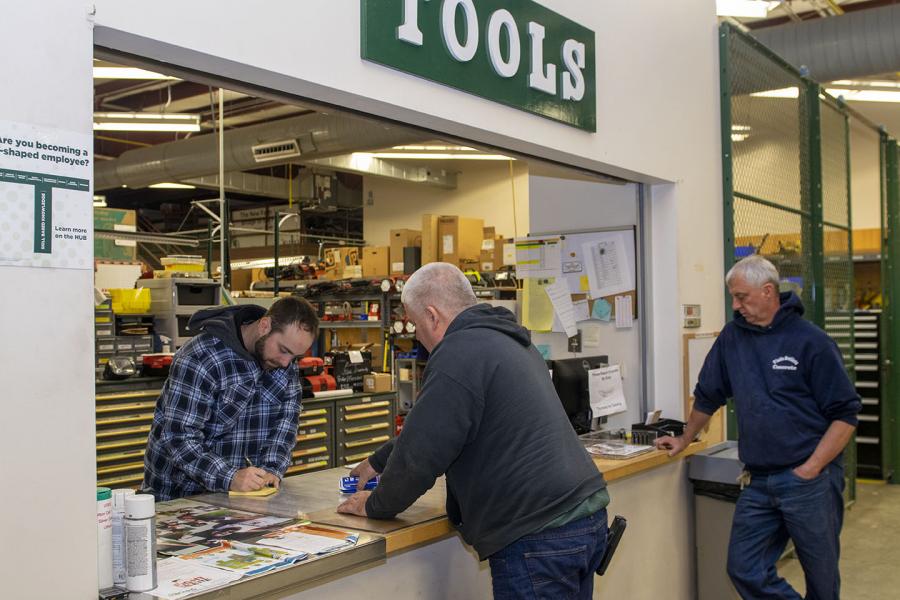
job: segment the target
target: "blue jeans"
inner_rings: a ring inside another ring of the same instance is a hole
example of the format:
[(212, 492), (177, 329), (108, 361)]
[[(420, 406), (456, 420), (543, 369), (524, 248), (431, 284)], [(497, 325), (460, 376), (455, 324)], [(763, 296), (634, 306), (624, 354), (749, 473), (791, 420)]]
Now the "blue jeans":
[(606, 547), (607, 527), (607, 513), (605, 508), (594, 514), (561, 526), (525, 536), (489, 557), (494, 600), (530, 599), (535, 600), (591, 599), (595, 572), (599, 565)]
[(807, 598), (811, 600), (838, 600), (840, 591), (839, 558), (839, 537), (843, 519), (843, 467), (831, 463), (814, 479), (805, 481), (789, 470), (767, 475), (754, 475), (749, 486), (742, 491), (736, 505), (728, 553), (728, 574), (743, 599), (801, 599), (800, 595), (776, 572), (776, 562), (784, 551), (789, 538), (793, 540), (797, 555), (805, 574)]

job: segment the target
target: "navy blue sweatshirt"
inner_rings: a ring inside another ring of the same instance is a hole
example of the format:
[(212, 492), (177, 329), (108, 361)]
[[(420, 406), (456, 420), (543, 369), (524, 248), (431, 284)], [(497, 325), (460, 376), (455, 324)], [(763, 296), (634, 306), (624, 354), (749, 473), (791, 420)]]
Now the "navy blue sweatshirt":
[(739, 457), (751, 473), (768, 473), (795, 467), (804, 463), (814, 451), (831, 423), (840, 420), (856, 427), (861, 402), (847, 374), (837, 345), (823, 330), (802, 318), (804, 309), (798, 297), (790, 292), (781, 294), (781, 306), (770, 325), (764, 328), (748, 323), (738, 312), (723, 329), (704, 362), (694, 393), (696, 410), (711, 415), (730, 397), (734, 397), (739, 434)]
[(574, 432), (554, 388), (543, 358), (531, 343), (527, 332), (507, 309), (478, 304), (458, 314), (429, 358), (421, 391), (399, 437), (377, 450), (369, 459), (373, 468), (382, 473), (379, 484), (366, 503), (367, 514), (374, 518), (393, 518), (434, 485), (436, 478), (446, 473), (448, 517), (483, 559), (568, 512), (607, 484)]

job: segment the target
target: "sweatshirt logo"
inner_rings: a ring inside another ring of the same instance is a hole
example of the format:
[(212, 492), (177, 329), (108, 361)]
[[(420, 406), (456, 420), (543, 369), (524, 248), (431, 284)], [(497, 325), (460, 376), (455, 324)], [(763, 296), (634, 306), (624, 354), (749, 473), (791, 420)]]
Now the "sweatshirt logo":
[(799, 362), (793, 357), (785, 355), (777, 358), (772, 361), (772, 370), (784, 370), (797, 371)]

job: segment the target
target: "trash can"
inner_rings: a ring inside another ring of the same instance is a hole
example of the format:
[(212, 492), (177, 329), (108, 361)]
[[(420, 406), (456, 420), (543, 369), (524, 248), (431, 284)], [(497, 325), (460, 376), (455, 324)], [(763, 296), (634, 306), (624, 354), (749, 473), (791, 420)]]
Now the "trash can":
[(690, 458), (688, 473), (694, 489), (695, 551), (697, 574), (697, 599), (702, 600), (724, 600), (740, 598), (727, 575), (727, 559), (729, 538), (735, 505), (741, 490), (737, 481), (743, 469), (743, 464), (738, 459), (737, 441), (726, 441), (696, 454)]

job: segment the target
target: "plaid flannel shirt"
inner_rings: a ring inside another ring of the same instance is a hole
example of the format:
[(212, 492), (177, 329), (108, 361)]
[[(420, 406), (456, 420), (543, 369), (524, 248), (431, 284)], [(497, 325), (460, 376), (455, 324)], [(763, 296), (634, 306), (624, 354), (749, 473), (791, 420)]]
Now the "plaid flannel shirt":
[(292, 451), (296, 443), (300, 405), (298, 372), (296, 366), (265, 372), (255, 361), (239, 354), (213, 335), (202, 332), (177, 352), (157, 404), (146, 450), (143, 489), (156, 495), (157, 500), (166, 500), (210, 491), (227, 492), (237, 471), (247, 466), (245, 456), (256, 466), (281, 477), (289, 465)]

